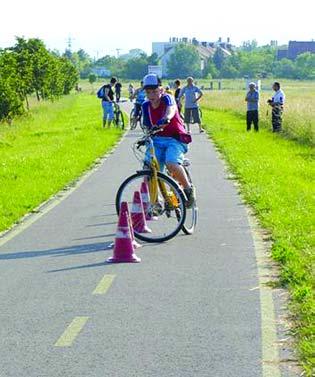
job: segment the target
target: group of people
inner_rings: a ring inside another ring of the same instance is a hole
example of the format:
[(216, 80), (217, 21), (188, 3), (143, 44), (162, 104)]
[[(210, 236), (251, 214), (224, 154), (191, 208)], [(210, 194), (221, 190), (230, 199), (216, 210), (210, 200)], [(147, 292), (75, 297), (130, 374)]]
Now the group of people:
[[(186, 128), (187, 132), (190, 133), (190, 123), (197, 123), (199, 127), (199, 130), (201, 133), (205, 131), (202, 127), (199, 110), (199, 101), (203, 94), (199, 87), (194, 84), (194, 79), (191, 77), (187, 77), (187, 85), (181, 88), (181, 83), (178, 79), (174, 81), (175, 92), (173, 93), (169, 86), (167, 86), (163, 89), (164, 93), (174, 96), (175, 101), (179, 112), (179, 114), (184, 121)], [(131, 83), (129, 86), (129, 97), (130, 101), (135, 100), (135, 107), (134, 116), (137, 120), (141, 113), (143, 104), (146, 100), (146, 92), (144, 86), (144, 82), (141, 80), (139, 88), (135, 89)], [(186, 98), (185, 99), (184, 115), (182, 115), (182, 98)]]
[[(251, 82), (249, 85), (249, 90), (246, 95), (245, 100), (247, 103), (247, 112), (246, 117), (247, 131), (250, 131), (253, 123), (256, 133), (259, 129), (259, 93), (255, 83)], [(273, 97), (266, 102), (272, 107), (272, 128), (273, 132), (280, 132), (282, 129), (282, 117), (283, 109), (285, 101), (285, 95), (280, 86), (280, 82), (274, 82), (272, 88), (275, 93)]]
[[(199, 126), (199, 131), (204, 132), (202, 127), (198, 109), (200, 105), (198, 103), (204, 93), (195, 85), (192, 77), (187, 77), (187, 84), (181, 89), (180, 79), (174, 82), (175, 91), (174, 95), (169, 88), (163, 88), (161, 81), (157, 75), (153, 74), (149, 74), (145, 76), (136, 90), (130, 85), (129, 90), (130, 100), (135, 99), (135, 105), (136, 117), (141, 110), (143, 120), (143, 124), (146, 128), (159, 127), (158, 131), (153, 138), (156, 155), (162, 170), (166, 164), (168, 170), (172, 175), (182, 186), (187, 199), (186, 205), (189, 207), (194, 203), (195, 197), (195, 192), (194, 188), (190, 183), (182, 165), (184, 159), (184, 155), (188, 150), (188, 145), (192, 140), (190, 130), (190, 123), (197, 123)], [(249, 131), (253, 122), (255, 131), (259, 129), (258, 123), (259, 121), (258, 111), (259, 107), (259, 93), (256, 87), (255, 83), (250, 83), (248, 92), (245, 99), (247, 103), (247, 130)], [(268, 100), (268, 104), (272, 107), (272, 123), (274, 132), (279, 132), (281, 129), (283, 105), (285, 100), (285, 96), (278, 82), (274, 82), (273, 87), (275, 93), (272, 99)], [(103, 122), (104, 128), (107, 120), (109, 127), (113, 118), (114, 86), (116, 90), (117, 79), (113, 77), (108, 84), (104, 85), (104, 94), (102, 100), (102, 106), (104, 111)], [(182, 104), (181, 99), (185, 96), (185, 104), (184, 115), (182, 115)]]

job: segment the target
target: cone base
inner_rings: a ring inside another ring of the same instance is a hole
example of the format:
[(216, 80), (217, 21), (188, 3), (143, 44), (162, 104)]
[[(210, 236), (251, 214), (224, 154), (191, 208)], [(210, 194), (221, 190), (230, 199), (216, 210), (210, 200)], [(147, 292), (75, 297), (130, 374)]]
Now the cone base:
[(134, 241), (136, 240), (132, 241), (133, 248), (136, 249), (142, 247), (142, 245), (136, 241)]
[(147, 216), (146, 219), (146, 221), (157, 221), (158, 219), (158, 217), (156, 216)]
[(127, 259), (121, 258), (119, 258), (111, 257), (106, 260), (107, 263), (137, 263), (141, 262), (141, 258), (137, 257), (134, 253), (134, 255)]
[(152, 233), (152, 230), (150, 229), (146, 226), (140, 229), (138, 229), (135, 227), (133, 228), (135, 232), (136, 231), (138, 233)]

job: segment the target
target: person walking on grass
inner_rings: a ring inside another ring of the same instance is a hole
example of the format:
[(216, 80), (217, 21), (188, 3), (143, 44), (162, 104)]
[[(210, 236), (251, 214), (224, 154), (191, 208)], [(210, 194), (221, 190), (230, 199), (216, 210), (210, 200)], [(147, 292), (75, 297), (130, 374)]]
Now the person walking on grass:
[(275, 132), (280, 132), (282, 129), (282, 120), (283, 108), (285, 100), (285, 96), (284, 92), (280, 89), (280, 83), (275, 81), (272, 87), (275, 92), (274, 96), (266, 102), (272, 107), (272, 131)]
[(98, 92), (98, 96), (102, 99), (103, 117), (103, 128), (105, 128), (107, 122), (107, 126), (109, 129), (114, 118), (114, 93), (113, 88), (117, 80), (115, 77), (112, 77), (109, 84), (106, 84), (101, 87)]
[(245, 100), (247, 103), (247, 114), (246, 118), (247, 122), (247, 131), (250, 131), (252, 123), (254, 124), (254, 129), (257, 133), (259, 129), (258, 125), (259, 121), (258, 109), (259, 107), (259, 93), (254, 82), (250, 82), (252, 83), (249, 83), (249, 90), (245, 98)]
[(201, 98), (203, 94), (201, 90), (196, 86), (194, 84), (194, 79), (191, 77), (187, 77), (187, 85), (181, 89), (179, 96), (179, 101), (184, 95), (185, 99), (184, 121), (188, 132), (190, 133), (190, 123), (198, 123), (200, 133), (204, 131), (201, 125), (201, 120), (199, 114), (199, 106), (198, 102)]

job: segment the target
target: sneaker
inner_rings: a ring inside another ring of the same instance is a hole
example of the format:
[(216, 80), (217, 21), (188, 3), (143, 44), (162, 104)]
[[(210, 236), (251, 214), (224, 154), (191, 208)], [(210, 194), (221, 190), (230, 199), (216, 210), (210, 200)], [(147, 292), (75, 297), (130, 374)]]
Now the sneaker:
[(201, 133), (205, 132), (205, 130), (201, 128), (200, 130), (200, 134)]
[(185, 204), (186, 208), (192, 208), (193, 204), (194, 204), (196, 199), (195, 190), (194, 186), (189, 187), (191, 188), (186, 188), (185, 187), (184, 192), (187, 198), (187, 200)]

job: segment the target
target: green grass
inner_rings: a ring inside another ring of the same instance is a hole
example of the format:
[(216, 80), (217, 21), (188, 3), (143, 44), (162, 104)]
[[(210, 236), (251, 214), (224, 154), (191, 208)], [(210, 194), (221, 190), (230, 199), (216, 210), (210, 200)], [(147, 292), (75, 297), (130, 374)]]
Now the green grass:
[(241, 190), (246, 202), (253, 207), (262, 226), (269, 231), (273, 241), (272, 252), (273, 258), (280, 263), (281, 270), (280, 283), (284, 286), (288, 287), (291, 294), (291, 302), (290, 306), (294, 319), (297, 341), (302, 363), (309, 376), (314, 372), (314, 351), (315, 347), (314, 334), (315, 303), (314, 296), (314, 268), (315, 264), (314, 241), (314, 227), (315, 221), (314, 212), (314, 179), (315, 175), (314, 156), (314, 151), (311, 146), (284, 139), (266, 130), (262, 130), (258, 133), (251, 132), (247, 134), (245, 119), (229, 111), (203, 109), (203, 118), (209, 133), (218, 147), (222, 152), (241, 185)]
[(31, 211), (44, 201), (70, 183), (91, 166), (96, 159), (112, 148), (114, 144), (121, 136), (121, 131), (114, 129), (105, 131), (102, 127), (102, 111), (99, 102), (96, 97), (86, 93), (71, 95), (53, 103), (47, 102), (35, 106), (28, 115), (22, 118), (15, 120), (13, 125), (9, 126), (4, 123), (0, 124), (0, 231), (7, 229), (20, 219), (24, 215)]
[[(303, 144), (315, 145), (315, 111), (314, 107), (315, 97), (315, 83), (310, 83), (302, 89), (292, 83), (291, 86), (283, 87), (286, 94), (286, 102), (283, 117), (283, 127), (284, 133), (282, 136), (293, 139)], [(245, 96), (245, 90), (226, 90), (224, 91), (218, 91), (206, 92), (201, 101), (202, 106), (215, 110), (227, 110), (232, 111), (241, 116), (245, 114), (246, 110), (246, 104), (244, 100)], [(271, 97), (272, 91), (261, 91), (260, 108), (259, 114), (260, 118), (260, 126), (266, 128), (271, 128), (271, 110), (267, 103), (267, 99)]]

